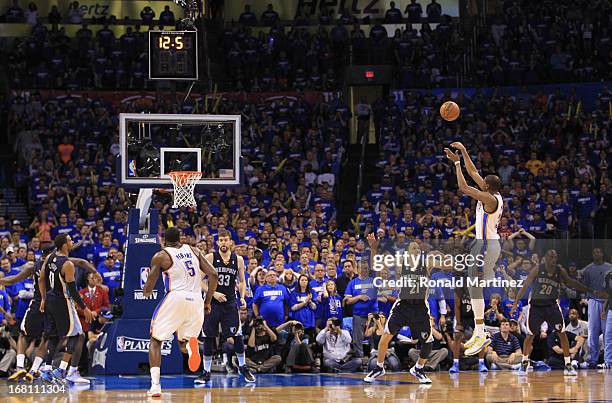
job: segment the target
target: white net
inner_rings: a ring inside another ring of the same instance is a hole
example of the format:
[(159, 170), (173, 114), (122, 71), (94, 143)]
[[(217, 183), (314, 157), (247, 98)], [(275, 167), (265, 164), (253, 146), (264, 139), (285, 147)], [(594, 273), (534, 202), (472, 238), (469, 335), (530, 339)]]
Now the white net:
[(202, 176), (202, 172), (192, 171), (175, 171), (168, 174), (171, 179), (174, 186), (174, 199), (173, 208), (184, 207), (196, 207), (197, 205), (194, 196), (194, 191), (196, 183)]

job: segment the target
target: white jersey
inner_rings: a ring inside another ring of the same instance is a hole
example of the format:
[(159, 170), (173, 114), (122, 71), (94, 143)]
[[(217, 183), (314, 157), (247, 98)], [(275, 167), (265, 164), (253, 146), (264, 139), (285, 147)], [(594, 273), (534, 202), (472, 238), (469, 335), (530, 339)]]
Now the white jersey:
[(496, 210), (492, 213), (485, 212), (483, 202), (478, 201), (476, 209), (476, 220), (475, 224), (476, 232), (476, 239), (479, 240), (500, 239), (497, 229), (503, 212), (503, 199), (499, 193), (494, 195), (498, 202)]
[(190, 246), (185, 244), (179, 248), (167, 247), (163, 249), (168, 253), (172, 260), (172, 266), (164, 272), (164, 281), (166, 288), (166, 292), (175, 291), (183, 291), (197, 293), (201, 293), (202, 271), (201, 273), (199, 260)]

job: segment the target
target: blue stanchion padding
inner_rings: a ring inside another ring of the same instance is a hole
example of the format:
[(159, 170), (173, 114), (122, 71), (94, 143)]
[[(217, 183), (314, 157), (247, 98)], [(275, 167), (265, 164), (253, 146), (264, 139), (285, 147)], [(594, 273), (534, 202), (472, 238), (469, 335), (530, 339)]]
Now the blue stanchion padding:
[(138, 225), (139, 209), (131, 209), (129, 215), (128, 236), (123, 277), (123, 287), (124, 291), (123, 304), (123, 313), (122, 318), (131, 319), (151, 319), (154, 310), (165, 294), (163, 281), (160, 276), (152, 295), (147, 298), (143, 295), (143, 288), (150, 271), (150, 263), (153, 256), (160, 250), (160, 246), (157, 234), (157, 209), (151, 209), (151, 229), (149, 233), (145, 234), (138, 233)]

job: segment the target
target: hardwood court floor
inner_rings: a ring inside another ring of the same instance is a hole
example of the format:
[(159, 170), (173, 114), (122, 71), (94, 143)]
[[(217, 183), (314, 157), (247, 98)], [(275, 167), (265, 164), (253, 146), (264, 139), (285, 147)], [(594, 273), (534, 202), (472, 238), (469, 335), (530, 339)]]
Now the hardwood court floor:
[(214, 375), (211, 384), (203, 388), (193, 388), (193, 376), (162, 376), (163, 395), (161, 399), (150, 399), (145, 396), (150, 383), (148, 377), (92, 377), (92, 385), (84, 390), (71, 388), (64, 393), (48, 394), (36, 394), (18, 393), (5, 381), (0, 382), (0, 396), (3, 402), (42, 402), (46, 403), (65, 402), (138, 402), (157, 401), (186, 403), (191, 402), (267, 402), (295, 403), (300, 402), (444, 402), (449, 403), (470, 402), (612, 402), (612, 371), (591, 371), (580, 371), (577, 378), (564, 378), (561, 371), (531, 373), (525, 377), (520, 377), (510, 372), (490, 372), (486, 375), (470, 372), (462, 373), (452, 377), (447, 373), (432, 374), (433, 385), (419, 385), (408, 373), (390, 374), (372, 385), (361, 382), (364, 374), (310, 375), (259, 375), (256, 384), (248, 384), (236, 376)]

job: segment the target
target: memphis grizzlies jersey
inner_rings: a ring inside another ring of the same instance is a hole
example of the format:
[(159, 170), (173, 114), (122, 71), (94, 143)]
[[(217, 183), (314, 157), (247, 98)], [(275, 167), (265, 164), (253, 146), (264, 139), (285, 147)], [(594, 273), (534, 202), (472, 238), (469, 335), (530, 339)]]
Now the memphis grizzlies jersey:
[(422, 264), (420, 264), (414, 269), (406, 266), (402, 267), (400, 276), (401, 276), (402, 285), (399, 291), (399, 298), (402, 300), (425, 301), (428, 297), (429, 289), (427, 285), (421, 283), (421, 279), (428, 279), (429, 277), (426, 267)]
[(466, 320), (473, 319), (474, 317), (471, 298), (467, 284), (468, 275), (464, 272), (457, 272), (454, 276), (457, 281), (461, 280), (464, 286), (455, 288), (456, 293), (458, 294), (460, 304), (460, 310), (461, 320)]
[(542, 264), (538, 269), (538, 276), (533, 280), (529, 303), (535, 305), (549, 305), (556, 304), (559, 297), (559, 291), (561, 286), (560, 271), (560, 266), (557, 265), (553, 273), (549, 273)]
[(68, 257), (54, 253), (49, 256), (45, 270), (46, 294), (54, 297), (70, 299), (70, 297), (66, 288), (64, 277), (61, 271), (64, 264), (68, 261)]
[[(218, 251), (213, 253), (213, 265), (218, 275), (218, 283), (216, 291), (224, 294), (227, 300), (226, 303), (235, 303), (236, 299), (236, 288), (238, 273), (237, 255), (234, 253), (230, 254), (229, 260), (226, 264)], [(213, 303), (215, 303), (216, 299), (213, 299)]]
[(485, 212), (483, 202), (478, 201), (476, 209), (476, 220), (475, 224), (476, 228), (476, 240), (489, 240), (500, 239), (498, 232), (498, 227), (503, 211), (503, 199), (499, 193), (497, 193), (493, 196), (497, 199), (497, 209), (492, 213)]
[(202, 273), (200, 269), (199, 259), (189, 245), (184, 244), (179, 248), (167, 247), (163, 250), (168, 253), (172, 260), (172, 266), (163, 273), (166, 292), (175, 291), (183, 291), (197, 293), (201, 294)]

